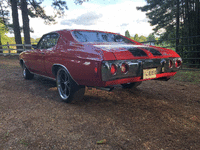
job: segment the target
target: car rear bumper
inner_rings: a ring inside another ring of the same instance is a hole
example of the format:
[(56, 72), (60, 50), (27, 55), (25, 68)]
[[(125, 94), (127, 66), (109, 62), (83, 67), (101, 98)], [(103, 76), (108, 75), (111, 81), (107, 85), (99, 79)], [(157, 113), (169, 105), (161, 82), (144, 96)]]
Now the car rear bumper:
[[(125, 78), (134, 77), (139, 77), (143, 76), (144, 69), (156, 69), (156, 73), (159, 77), (159, 74), (165, 73), (176, 72), (180, 69), (180, 66), (176, 67), (175, 64), (177, 59), (182, 59), (180, 58), (167, 58), (163, 59), (150, 59), (132, 60), (126, 60), (108, 61), (103, 61), (102, 64), (101, 69), (102, 81), (107, 81)], [(124, 73), (123, 74), (121, 70), (122, 68), (122, 64), (127, 64), (128, 68), (128, 71)], [(114, 64), (116, 67), (116, 72), (115, 74), (111, 74), (110, 69), (111, 71), (111, 66)], [(172, 62), (172, 64), (170, 67), (170, 62)]]
[[(179, 60), (182, 62), (181, 58), (162, 58), (160, 59), (151, 59), (131, 60), (127, 60), (107, 61), (103, 61), (102, 64), (101, 69), (101, 73), (103, 85), (104, 87), (114, 85), (127, 83), (144, 81), (147, 80), (158, 79), (167, 80), (171, 77), (175, 75), (176, 73), (180, 68), (180, 66), (176, 66), (176, 61)], [(147, 73), (144, 71), (151, 71), (151, 70), (155, 71), (153, 76), (146, 77), (144, 74)], [(122, 64), (127, 64), (128, 67), (127, 72), (123, 73), (122, 70)], [(111, 66), (114, 64), (116, 68), (116, 72), (115, 74), (111, 74)]]
[(167, 73), (161, 73), (156, 75), (156, 78), (142, 79), (142, 76), (138, 77), (133, 77), (121, 79), (111, 80), (113, 81), (108, 81), (104, 82), (104, 87), (115, 85), (129, 83), (133, 82), (137, 82), (149, 80), (156, 79), (164, 80), (164, 79), (168, 80), (169, 79), (177, 73), (175, 72), (171, 72)]

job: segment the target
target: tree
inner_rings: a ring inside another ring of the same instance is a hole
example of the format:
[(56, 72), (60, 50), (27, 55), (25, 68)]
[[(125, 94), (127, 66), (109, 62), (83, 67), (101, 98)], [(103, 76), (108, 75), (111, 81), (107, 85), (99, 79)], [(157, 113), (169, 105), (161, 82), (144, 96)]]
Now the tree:
[[(62, 16), (64, 14), (64, 10), (67, 9), (66, 2), (61, 0), (53, 0), (52, 5), (53, 7), (57, 12), (55, 16), (50, 16), (46, 15), (45, 11), (44, 10), (40, 5), (41, 5), (41, 2), (37, 2), (36, 0), (29, 0), (29, 3), (27, 3), (27, 0), (21, 0), (21, 7), (22, 15), (23, 25), (23, 29), (25, 41), (26, 44), (31, 44), (30, 35), (30, 29), (29, 20), (29, 16), (32, 17), (39, 17), (43, 19), (44, 19), (46, 24), (55, 23), (55, 17), (60, 16)], [(28, 5), (30, 5), (30, 7), (28, 10)]]
[[(194, 58), (200, 58), (200, 48), (199, 44), (200, 42), (200, 38), (191, 38), (191, 36), (200, 36), (200, 30), (199, 26), (200, 22), (200, 1), (198, 0), (167, 0), (163, 1), (157, 0), (146, 0), (147, 4), (146, 6), (136, 8), (138, 9), (145, 12), (150, 21), (149, 21), (152, 26), (155, 26), (154, 31), (156, 33), (160, 35), (161, 35), (161, 39), (166, 39), (170, 37), (174, 38), (176, 40), (171, 41), (172, 44), (176, 45), (176, 51), (181, 55), (187, 58), (187, 57)], [(185, 62), (191, 63), (195, 63), (195, 60), (191, 59), (187, 59)], [(164, 29), (165, 33), (160, 34), (159, 30)], [(187, 53), (190, 51), (199, 51), (199, 53)], [(183, 46), (187, 44), (188, 45), (197, 45), (195, 46)], [(184, 37), (180, 41), (179, 37)], [(198, 63), (200, 64), (200, 59), (198, 59)]]
[(155, 37), (153, 33), (152, 33), (150, 34), (149, 34), (148, 38), (147, 36), (147, 41), (155, 41)]
[(129, 38), (130, 38), (130, 34), (128, 30), (125, 31), (125, 36)]
[(129, 37), (132, 39), (138, 42), (143, 42), (147, 41), (147, 38), (146, 37), (142, 35), (139, 37), (138, 34), (137, 35), (136, 33), (134, 37)]
[(7, 8), (8, 8), (8, 6), (5, 2), (5, 0), (0, 0), (0, 23), (3, 23), (5, 26), (8, 22), (9, 18), (9, 12)]
[(167, 0), (163, 1), (157, 0), (147, 0), (147, 5), (146, 5), (142, 7), (137, 7), (137, 9), (146, 12), (147, 17), (150, 19), (151, 26), (152, 25), (156, 27), (154, 29), (155, 33), (159, 33), (158, 31), (161, 29), (165, 29), (165, 33), (168, 34), (174, 29), (176, 29), (176, 32), (175, 37), (179, 37), (180, 33), (183, 36), (200, 35), (200, 30), (199, 26), (200, 20), (200, 1), (198, 0), (192, 0), (194, 1), (186, 0)]
[(139, 38), (138, 34), (135, 34), (134, 39), (135, 41), (139, 42)]
[[(58, 17), (62, 16), (67, 8), (66, 1), (62, 0), (52, 0), (52, 6), (56, 12), (54, 16), (50, 16), (46, 14), (43, 7), (41, 7), (43, 0), (0, 0), (0, 18), (3, 19), (3, 20), (5, 24), (5, 12), (3, 9), (3, 5), (6, 3), (10, 3), (10, 4), (12, 11), (12, 18), (13, 24), (9, 26), (12, 28), (13, 28), (15, 37), (16, 44), (22, 44), (21, 36), (20, 31), (19, 21), (18, 14), (18, 8), (21, 8), (22, 13), (23, 27), (24, 35), (26, 44), (30, 44), (30, 32), (29, 17), (39, 17), (43, 19), (44, 19), (46, 25), (47, 24), (56, 23), (55, 20), (56, 17)], [(77, 4), (81, 4), (84, 2), (89, 0), (75, 0), (73, 1)], [(17, 46), (18, 50), (19, 49), (22, 48)], [(4, 16), (2, 17), (3, 12), (4, 12)]]
[[(27, 16), (34, 17), (38, 17), (44, 19), (46, 25), (47, 24), (56, 23), (55, 20), (56, 17), (60, 17), (64, 15), (66, 9), (67, 10), (68, 8), (66, 4), (66, 1), (62, 0), (52, 0), (52, 6), (56, 12), (54, 16), (49, 16), (45, 13), (44, 8), (41, 7), (42, 1), (37, 2), (37, 0), (29, 0), (27, 4), (27, 0), (21, 0), (22, 20), (23, 18), (23, 27), (25, 42), (26, 44), (30, 44), (30, 34), (29, 17)], [(75, 0), (74, 2), (77, 4), (81, 4), (86, 0)], [(28, 6), (30, 7), (28, 10)]]
[(179, 27), (180, 19), (179, 21), (180, 15), (180, 11), (179, 13), (180, 9), (180, 5), (179, 0), (176, 0), (177, 9), (176, 14), (176, 50), (178, 53), (179, 49), (178, 51), (179, 41)]
[[(22, 44), (21, 36), (20, 31), (19, 20), (18, 15), (17, 0), (10, 0), (11, 4), (12, 13), (13, 27), (14, 31), (15, 39), (16, 44)], [(17, 49), (22, 49), (22, 48), (21, 46), (17, 46)], [(18, 50), (18, 53), (22, 52), (20, 51), (22, 50)]]
[[(0, 2), (0, 49), (2, 49), (2, 40), (8, 39), (7, 38), (7, 36), (5, 36), (5, 33), (8, 32), (8, 26), (7, 28), (8, 21), (9, 11), (7, 10), (8, 6), (7, 7), (6, 3), (2, 0)], [(3, 52), (1, 51), (0, 51), (1, 54)]]
[[(25, 43), (29, 44), (30, 42), (30, 32), (29, 17), (39, 17), (43, 19), (44, 19), (46, 25), (47, 24), (56, 23), (55, 20), (56, 17), (58, 17), (62, 16), (67, 8), (66, 2), (63, 0), (52, 0), (52, 7), (56, 10), (56, 14), (54, 16), (50, 16), (46, 14), (43, 7), (41, 7), (42, 1), (44, 0), (0, 0), (0, 15), (1, 18), (6, 19), (3, 17), (1, 17), (2, 15), (3, 5), (6, 3), (10, 3), (11, 8), (12, 12), (12, 18), (13, 24), (9, 26), (12, 28), (13, 28), (15, 37), (16, 44), (22, 44), (21, 36), (20, 31), (19, 21), (18, 14), (18, 8), (21, 8), (22, 13), (23, 27), (24, 35), (25, 39)], [(73, 1), (77, 4), (81, 4), (86, 1), (89, 1), (87, 0), (75, 0)], [(17, 46), (18, 49), (21, 49), (21, 47)]]
[(147, 41), (147, 38), (144, 36), (142, 35), (138, 38), (140, 39), (139, 42), (143, 42)]
[[(6, 27), (3, 23), (0, 22), (0, 49), (2, 49), (2, 45), (3, 41), (7, 39), (7, 36), (4, 34), (8, 32), (7, 28)], [(3, 52), (1, 51), (0, 51), (1, 54)]]
[(156, 0), (148, 0), (146, 5), (142, 7), (137, 7), (139, 10), (147, 12), (146, 14), (147, 16), (150, 20), (149, 22), (150, 22), (152, 26), (155, 26), (154, 30), (156, 34), (160, 29), (164, 28), (166, 30), (172, 27), (174, 27), (175, 23), (174, 20), (176, 20), (174, 13), (176, 12), (176, 5), (174, 1), (175, 0), (168, 0), (164, 1)]
[(21, 0), (21, 8), (22, 14), (23, 26), (23, 30), (24, 34), (25, 44), (31, 44), (30, 35), (30, 31), (29, 22), (28, 13), (27, 4), (26, 0)]

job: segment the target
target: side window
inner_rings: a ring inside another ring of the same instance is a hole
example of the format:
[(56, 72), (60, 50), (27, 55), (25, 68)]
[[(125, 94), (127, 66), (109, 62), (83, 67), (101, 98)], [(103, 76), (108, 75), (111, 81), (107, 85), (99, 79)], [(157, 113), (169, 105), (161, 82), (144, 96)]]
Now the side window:
[(47, 47), (50, 48), (56, 45), (59, 37), (59, 35), (55, 33), (51, 34), (50, 33), (50, 38), (49, 38), (47, 43)]
[(51, 33), (51, 34), (46, 35), (43, 37), (38, 45), (38, 48), (41, 49), (47, 49), (52, 47), (56, 45), (59, 37), (59, 35), (55, 33)]
[(47, 47), (47, 42), (50, 37), (50, 35), (45, 35), (40, 41), (39, 45), (38, 46), (39, 49), (46, 49)]

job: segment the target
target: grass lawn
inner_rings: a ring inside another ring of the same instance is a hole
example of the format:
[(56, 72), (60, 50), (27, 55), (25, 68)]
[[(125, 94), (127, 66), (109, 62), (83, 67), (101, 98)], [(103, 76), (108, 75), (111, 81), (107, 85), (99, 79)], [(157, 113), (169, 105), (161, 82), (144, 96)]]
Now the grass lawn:
[(199, 84), (200, 82), (200, 71), (191, 71), (179, 70), (175, 76), (172, 78), (175, 80), (186, 82), (190, 82), (195, 84)]

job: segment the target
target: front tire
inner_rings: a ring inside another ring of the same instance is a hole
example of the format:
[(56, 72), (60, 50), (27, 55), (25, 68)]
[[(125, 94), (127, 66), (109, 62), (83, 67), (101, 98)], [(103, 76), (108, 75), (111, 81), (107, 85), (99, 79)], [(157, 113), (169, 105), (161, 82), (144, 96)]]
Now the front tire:
[(129, 88), (127, 89), (135, 88), (141, 84), (143, 82), (131, 82), (133, 83), (121, 84), (123, 88)]
[(24, 63), (22, 69), (23, 69), (22, 72), (23, 78), (27, 80), (29, 80), (33, 79), (34, 75), (35, 74), (30, 73), (30, 72), (26, 67)]
[(71, 78), (69, 74), (64, 68), (60, 68), (57, 73), (57, 79), (56, 77), (58, 92), (60, 97), (64, 102), (69, 103), (73, 101), (74, 100), (79, 100), (83, 98), (85, 91), (85, 86), (83, 87), (79, 87), (81, 86), (77, 85), (75, 81)]

